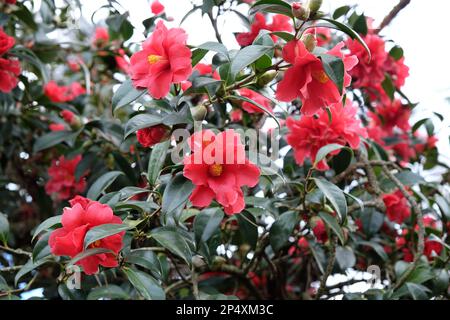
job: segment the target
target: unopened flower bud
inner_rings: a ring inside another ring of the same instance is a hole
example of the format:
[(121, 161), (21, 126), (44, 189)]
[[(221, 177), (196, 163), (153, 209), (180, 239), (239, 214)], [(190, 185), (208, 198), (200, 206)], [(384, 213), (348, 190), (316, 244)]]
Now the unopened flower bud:
[(303, 6), (300, 2), (295, 2), (293, 3), (292, 4), (292, 13), (295, 18), (299, 19), (304, 20), (308, 19), (309, 14), (309, 10)]
[(313, 52), (317, 45), (317, 41), (314, 35), (310, 34), (304, 34), (301, 39), (301, 40), (304, 44), (306, 48), (309, 52)]
[(258, 78), (257, 83), (260, 87), (263, 87), (271, 82), (277, 75), (277, 71), (275, 70), (269, 70), (263, 74)]
[(308, 7), (310, 11), (311, 16), (314, 16), (319, 10), (322, 4), (323, 0), (309, 0), (308, 5)]
[(202, 103), (201, 105), (194, 107), (190, 108), (192, 116), (195, 121), (203, 121), (205, 118), (207, 114), (207, 109)]

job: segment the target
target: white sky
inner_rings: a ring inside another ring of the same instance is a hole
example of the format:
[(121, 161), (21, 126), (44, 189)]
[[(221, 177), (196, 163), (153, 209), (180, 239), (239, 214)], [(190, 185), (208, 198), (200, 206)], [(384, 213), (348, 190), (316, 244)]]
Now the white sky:
[[(436, 122), (436, 127), (439, 132), (440, 141), (439, 146), (440, 152), (450, 156), (450, 149), (448, 141), (450, 121), (450, 105), (445, 99), (450, 96), (450, 81), (448, 77), (450, 70), (450, 60), (445, 56), (450, 50), (448, 34), (450, 30), (450, 21), (448, 17), (450, 2), (435, 0), (414, 0), (394, 21), (382, 34), (404, 48), (406, 60), (406, 64), (410, 67), (410, 75), (403, 90), (413, 102), (420, 102), (413, 115), (413, 122), (432, 115), (433, 111), (443, 114), (445, 118), (444, 123)], [(324, 0), (323, 10), (331, 12), (335, 8), (340, 6), (358, 3), (360, 8), (366, 15), (374, 18), (376, 26), (398, 1), (394, 0)], [(199, 10), (186, 20), (182, 26), (189, 35), (188, 43), (194, 45), (209, 41), (215, 41), (213, 30), (207, 17), (202, 18)], [(136, 28), (133, 40), (141, 42), (144, 38), (141, 32), (143, 28), (141, 22), (152, 15), (149, 0), (118, 0), (130, 13), (132, 23)], [(233, 33), (246, 30), (240, 19), (231, 13), (218, 22), (224, 41), (228, 48), (238, 48)], [(159, 0), (165, 5), (167, 15), (173, 17), (175, 21), (168, 25), (177, 26), (183, 17), (192, 7), (190, 0)], [(106, 1), (82, 0), (86, 16), (90, 12), (103, 5)], [(247, 5), (242, 5), (242, 12), (246, 11)]]

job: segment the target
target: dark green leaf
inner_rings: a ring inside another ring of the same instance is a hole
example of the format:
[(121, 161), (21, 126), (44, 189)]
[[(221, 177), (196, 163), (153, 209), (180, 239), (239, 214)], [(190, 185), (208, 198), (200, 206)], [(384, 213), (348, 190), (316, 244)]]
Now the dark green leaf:
[(123, 270), (127, 277), (131, 283), (142, 296), (147, 300), (165, 300), (165, 295), (164, 291), (161, 286), (154, 278), (147, 274), (141, 271), (135, 269), (129, 268), (124, 268)]
[(163, 228), (157, 228), (159, 229), (152, 230), (150, 234), (152, 238), (158, 242), (161, 246), (167, 249), (174, 254), (180, 257), (190, 266), (192, 259), (192, 253), (190, 248), (187, 242), (181, 234), (174, 231)]
[(86, 233), (84, 241), (84, 246), (85, 248), (89, 247), (89, 245), (97, 241), (105, 238), (119, 233), (125, 231), (132, 229), (133, 227), (123, 224), (105, 224), (97, 226), (96, 226), (92, 228)]
[(167, 152), (170, 146), (170, 142), (169, 140), (158, 144), (153, 147), (149, 160), (148, 164), (148, 168), (147, 177), (151, 186), (155, 184), (160, 174), (160, 172), (164, 164), (165, 160), (167, 156)]
[(42, 136), (37, 139), (36, 140), (33, 146), (33, 152), (36, 153), (43, 150), (47, 149), (63, 142), (67, 142), (70, 146), (78, 136), (81, 131), (72, 132), (74, 131), (53, 131)]
[(162, 120), (161, 116), (152, 114), (143, 113), (135, 116), (130, 119), (125, 126), (125, 133), (124, 138), (126, 138), (133, 133), (141, 129), (161, 124)]
[(173, 178), (166, 187), (164, 191), (162, 202), (162, 213), (169, 214), (182, 207), (185, 205), (194, 188), (194, 187), (190, 180), (186, 179), (182, 174), (179, 174)]
[(113, 112), (119, 109), (132, 103), (138, 99), (145, 94), (148, 90), (139, 90), (134, 87), (131, 80), (127, 80), (123, 82), (113, 96), (112, 101), (112, 108)]
[(347, 204), (345, 196), (343, 191), (338, 187), (332, 183), (324, 179), (320, 178), (313, 178), (316, 184), (316, 185), (330, 202), (333, 207), (336, 211), (340, 218), (342, 222), (345, 221), (347, 214)]
[(289, 211), (282, 214), (272, 225), (270, 231), (269, 237), (270, 243), (275, 253), (285, 246), (295, 227), (298, 221), (298, 213), (293, 211)]
[(123, 172), (117, 171), (112, 171), (106, 173), (100, 177), (92, 184), (87, 193), (87, 198), (89, 198), (93, 200), (97, 200), (100, 195), (116, 180), (118, 176), (123, 175)]
[(324, 54), (320, 54), (319, 57), (321, 59), (324, 70), (327, 75), (336, 85), (341, 95), (342, 94), (344, 85), (344, 77), (345, 71), (344, 64), (341, 58), (332, 55)]
[(197, 245), (201, 242), (206, 243), (211, 237), (218, 229), (223, 219), (224, 215), (223, 211), (219, 208), (209, 208), (201, 211), (195, 218), (193, 227), (196, 241)]
[(101, 299), (116, 300), (114, 299), (126, 300), (130, 298), (128, 294), (120, 287), (116, 285), (112, 284), (108, 285), (92, 289), (87, 298), (87, 300), (97, 300)]
[(329, 214), (325, 212), (320, 212), (319, 215), (322, 219), (338, 237), (342, 245), (345, 245), (345, 238), (344, 233), (341, 227), (337, 221), (336, 218)]
[(32, 241), (42, 232), (47, 230), (58, 224), (62, 223), (61, 222), (62, 215), (57, 215), (59, 216), (54, 216), (49, 218), (44, 221), (35, 229), (32, 239)]

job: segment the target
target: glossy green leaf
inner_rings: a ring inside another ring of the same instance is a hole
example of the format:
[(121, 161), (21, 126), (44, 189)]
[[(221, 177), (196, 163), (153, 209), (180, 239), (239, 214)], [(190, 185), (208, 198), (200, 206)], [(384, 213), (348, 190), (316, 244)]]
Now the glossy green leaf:
[(123, 172), (117, 171), (112, 171), (106, 173), (100, 177), (92, 184), (87, 193), (87, 198), (94, 200), (97, 200), (100, 195), (116, 180), (118, 176), (123, 175)]

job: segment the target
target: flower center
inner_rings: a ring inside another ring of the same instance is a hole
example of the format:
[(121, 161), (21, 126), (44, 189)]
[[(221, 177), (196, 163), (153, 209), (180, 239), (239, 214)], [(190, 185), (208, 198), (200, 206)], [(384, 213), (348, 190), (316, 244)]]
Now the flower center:
[(209, 166), (209, 172), (212, 176), (217, 177), (221, 176), (221, 175), (223, 172), (223, 166), (220, 164), (213, 164)]
[(156, 63), (160, 61), (161, 59), (162, 61), (162, 56), (158, 55), (153, 55), (153, 54), (148, 56), (148, 61), (151, 65)]
[(324, 84), (328, 82), (329, 78), (323, 70), (317, 71), (317, 70), (312, 72), (312, 77), (316, 80), (322, 84)]
[(92, 248), (96, 248), (100, 246), (101, 244), (101, 240), (98, 240), (96, 241), (89, 246)]

